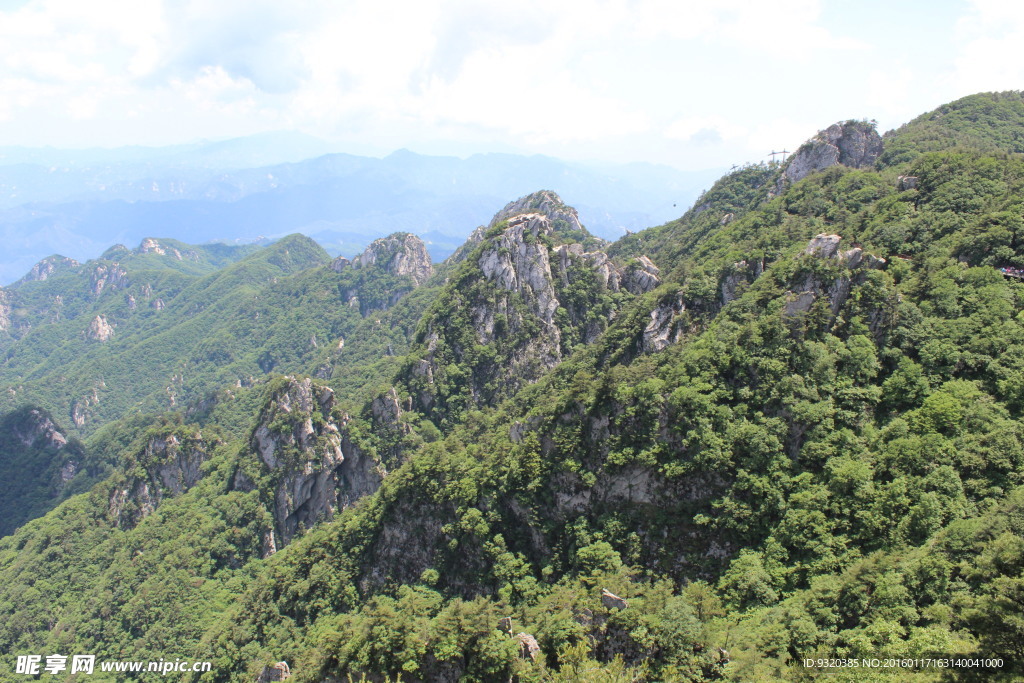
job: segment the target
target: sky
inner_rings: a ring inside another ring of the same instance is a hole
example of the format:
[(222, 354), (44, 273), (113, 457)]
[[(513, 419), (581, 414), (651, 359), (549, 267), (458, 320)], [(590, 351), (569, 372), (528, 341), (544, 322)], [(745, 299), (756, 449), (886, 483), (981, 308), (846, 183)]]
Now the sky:
[(350, 153), (382, 156), (402, 147), (421, 153), (463, 156), (483, 152), (540, 153), (577, 161), (662, 163), (683, 169), (699, 169), (762, 161), (772, 149), (792, 149), (830, 123), (851, 118), (875, 119), (883, 132), (941, 104), (975, 92), (1024, 88), (1024, 3), (995, 0), (936, 0), (932, 2), (789, 0), (417, 0), (413, 2), (361, 0), (0, 0), (0, 146), (109, 147), (128, 145), (152, 146), (228, 138), (276, 130), (296, 130), (339, 144)]

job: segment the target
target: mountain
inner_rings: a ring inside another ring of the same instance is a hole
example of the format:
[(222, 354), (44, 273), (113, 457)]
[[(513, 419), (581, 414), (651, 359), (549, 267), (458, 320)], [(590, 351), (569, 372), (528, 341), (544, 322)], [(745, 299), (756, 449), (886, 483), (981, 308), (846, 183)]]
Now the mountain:
[(575, 198), (591, 228), (609, 238), (675, 217), (675, 205), (686, 207), (717, 172), (682, 172), (666, 167), (640, 164), (606, 167), (572, 164), (541, 156), (478, 155), (465, 159), (424, 156), (401, 150), (381, 160), (331, 152), (313, 158), (266, 165), (271, 159), (315, 151), (315, 141), (270, 138), (245, 139), (184, 147), (76, 153), (53, 150), (6, 150), (6, 159), (20, 162), (0, 166), (0, 233), (8, 247), (6, 261), (0, 264), (0, 281), (11, 282), (38, 260), (56, 251), (80, 261), (97, 256), (112, 243), (134, 244), (150, 234), (170, 234), (186, 242), (249, 243), (299, 232), (313, 237), (333, 253), (352, 257), (375, 239), (399, 230), (425, 236), (435, 261), (447, 256), (506, 199), (546, 185)]
[[(682, 217), (609, 243), (591, 233), (578, 211), (552, 190), (535, 191), (504, 204), (447, 261), (432, 264), (425, 243), (405, 231), (377, 240), (356, 258), (331, 258), (298, 234), (266, 246), (206, 255), (199, 248), (158, 239), (162, 254), (119, 248), (86, 265), (50, 258), (30, 278), (2, 291), (7, 313), (3, 458), (10, 473), (34, 450), (24, 487), (0, 491), (3, 506), (35, 505), (0, 542), (0, 643), (6, 653), (95, 652), (99, 661), (184, 659), (212, 662), (210, 673), (183, 673), (184, 680), (294, 680), (541, 681), (810, 680), (836, 659), (859, 664), (848, 680), (1018, 680), (1024, 673), (1019, 601), (1024, 583), (1024, 232), (1024, 156), (997, 144), (1024, 107), (1019, 92), (967, 97), (881, 137), (868, 121), (841, 121), (815, 134), (786, 163), (747, 166), (721, 177)], [(67, 464), (59, 439), (80, 438), (81, 460), (94, 463), (88, 492), (55, 490), (53, 476)], [(169, 295), (164, 310), (143, 316), (126, 310), (126, 292), (140, 302), (142, 284)], [(97, 396), (80, 425), (68, 409), (89, 386)], [(125, 271), (97, 293), (89, 288), (99, 267)], [(75, 304), (73, 320), (54, 314), (57, 295)], [(972, 666), (931, 666), (932, 659), (968, 660)]]

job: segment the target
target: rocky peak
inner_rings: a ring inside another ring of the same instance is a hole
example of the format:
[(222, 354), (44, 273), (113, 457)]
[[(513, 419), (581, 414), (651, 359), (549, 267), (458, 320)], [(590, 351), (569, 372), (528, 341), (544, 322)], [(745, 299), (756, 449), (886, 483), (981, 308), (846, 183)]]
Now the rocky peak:
[(570, 206), (566, 205), (556, 193), (546, 190), (542, 190), (520, 198), (509, 203), (493, 217), (488, 227), (493, 227), (502, 221), (521, 214), (536, 213), (545, 217), (555, 230), (564, 229), (585, 232), (579, 220), (577, 211)]
[[(311, 380), (288, 377), (283, 385), (271, 395), (251, 438), (252, 449), (259, 459), (258, 465), (270, 473), (273, 489), (274, 536), (269, 545), (275, 548), (288, 543), (303, 527), (308, 528), (377, 489), (383, 475), (372, 459), (364, 454), (349, 438), (347, 416), (336, 414), (334, 391)], [(234, 489), (251, 490), (257, 477), (246, 474), (243, 468), (234, 476)]]
[(73, 259), (56, 254), (45, 258), (35, 264), (25, 276), (18, 281), (18, 284), (33, 281), (45, 281), (53, 274), (71, 269), (80, 265), (80, 263)]
[(67, 439), (52, 420), (51, 416), (41, 409), (33, 408), (28, 411), (24, 420), (14, 426), (12, 433), (23, 445), (30, 447), (40, 445), (50, 448), (60, 449), (67, 445)]
[(108, 510), (111, 517), (120, 528), (132, 528), (155, 510), (165, 498), (177, 497), (192, 487), (204, 476), (200, 465), (208, 458), (209, 447), (198, 432), (188, 434), (169, 432), (149, 439), (139, 452), (132, 455), (129, 459), (141, 466), (142, 474), (127, 477), (115, 484), (110, 493)]
[(144, 238), (136, 250), (136, 254), (142, 254), (153, 253), (160, 255), (168, 256), (180, 261), (186, 259), (194, 261), (198, 261), (199, 257), (197, 253), (190, 251), (183, 252), (178, 249), (159, 240), (154, 238)]
[(554, 231), (547, 216), (536, 213), (516, 215), (509, 222), (507, 227), (481, 254), (478, 264), (486, 279), (496, 283), (507, 291), (518, 291), (531, 306), (533, 312), (547, 324), (551, 323), (558, 304), (553, 285), (547, 245), (538, 239), (543, 235), (549, 235)]
[(102, 342), (105, 342), (111, 338), (114, 331), (114, 327), (108, 323), (105, 317), (101, 315), (97, 315), (91, 321), (86, 331), (87, 338)]
[(92, 293), (98, 297), (106, 287), (112, 291), (127, 287), (129, 283), (127, 271), (117, 263), (109, 264), (100, 263), (94, 266), (91, 276)]
[(834, 124), (802, 145), (790, 159), (780, 180), (779, 191), (783, 190), (783, 182), (794, 183), (813, 173), (838, 164), (854, 168), (859, 168), (873, 165), (882, 152), (882, 141), (873, 125), (865, 122), (853, 121)]
[(410, 276), (417, 286), (423, 284), (432, 275), (432, 264), (424, 242), (418, 236), (408, 233), (396, 233), (373, 241), (366, 250), (352, 260), (341, 257), (334, 260), (329, 267), (339, 273), (347, 267), (362, 268), (376, 266), (395, 276)]

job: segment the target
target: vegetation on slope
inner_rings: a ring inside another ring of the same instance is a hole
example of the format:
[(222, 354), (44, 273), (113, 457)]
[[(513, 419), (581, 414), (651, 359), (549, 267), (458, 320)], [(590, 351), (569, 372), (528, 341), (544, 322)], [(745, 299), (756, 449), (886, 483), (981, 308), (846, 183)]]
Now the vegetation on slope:
[[(250, 680), (268, 663), (286, 658), (298, 681), (403, 675), (404, 680), (798, 680), (812, 677), (804, 658), (1000, 657), (1001, 670), (945, 670), (923, 667), (870, 671), (875, 680), (1011, 679), (1024, 673), (1020, 597), (1024, 579), (1024, 285), (997, 268), (1024, 265), (1024, 164), (994, 120), (1013, 119), (1020, 97), (979, 95), (941, 109), (933, 120), (970, 135), (936, 147), (913, 124), (889, 137), (878, 169), (830, 167), (770, 197), (778, 167), (751, 167), (727, 176), (680, 221), (628, 237), (610, 251), (619, 258), (648, 255), (662, 268), (659, 288), (621, 301), (598, 338), (568, 347), (561, 363), (533, 382), (429, 424), (408, 407), (404, 464), (387, 474), (377, 492), (268, 557), (258, 548), (268, 492), (231, 489), (238, 462), (258, 458), (248, 431), (232, 423), (266, 394), (240, 392), (196, 419), (151, 419), (151, 433), (206, 440), (210, 452), (201, 481), (126, 530), (108, 518), (112, 478), (0, 541), (0, 643), (7, 652), (91, 648), (117, 658), (163, 656), (170, 650), (216, 663), (204, 680)], [(403, 310), (467, 334), (459, 306), (491, 303), (470, 259), (449, 274), (455, 285), (414, 291)], [(483, 376), (497, 359), (484, 351), (440, 360), (446, 372)], [(108, 435), (127, 472), (140, 448), (126, 424)], [(354, 426), (364, 447), (386, 446), (366, 408)], [(407, 361), (388, 366), (399, 386), (417, 347)], [(523, 648), (517, 630), (535, 638), (539, 651)], [(334, 363), (331, 383), (356, 369)], [(837, 675), (862, 681), (864, 671)]]

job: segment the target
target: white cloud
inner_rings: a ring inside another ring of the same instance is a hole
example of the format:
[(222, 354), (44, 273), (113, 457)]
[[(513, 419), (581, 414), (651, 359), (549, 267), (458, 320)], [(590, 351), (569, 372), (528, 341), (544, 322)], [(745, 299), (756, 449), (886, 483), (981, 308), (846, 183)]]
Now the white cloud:
[(1024, 63), (1021, 59), (1021, 47), (1024, 43), (1024, 5), (1002, 0), (970, 0), (971, 10), (957, 22), (958, 37), (961, 43), (955, 62), (955, 68), (950, 79), (954, 88), (962, 94), (974, 92), (1020, 89), (1024, 83)]
[[(445, 140), (471, 140), (483, 151), (496, 148), (541, 152), (554, 149), (597, 158), (606, 150), (653, 149), (672, 139), (673, 149), (721, 140), (733, 149), (777, 138), (760, 120), (764, 113), (744, 107), (723, 111), (722, 92), (739, 97), (771, 75), (763, 71), (813, 62), (813, 56), (864, 49), (863, 43), (823, 27), (820, 0), (718, 0), (587, 0), (500, 2), (493, 0), (426, 0), (386, 4), (370, 0), (294, 0), (287, 4), (274, 0), (94, 0), (34, 0), (0, 16), (0, 117), (23, 124), (8, 129), (35, 132), (31, 144), (67, 144), (90, 120), (89, 143), (161, 143), (287, 126), (347, 141), (398, 147)], [(56, 122), (62, 114), (70, 124), (45, 130), (41, 121)], [(802, 126), (801, 140), (817, 130)]]

